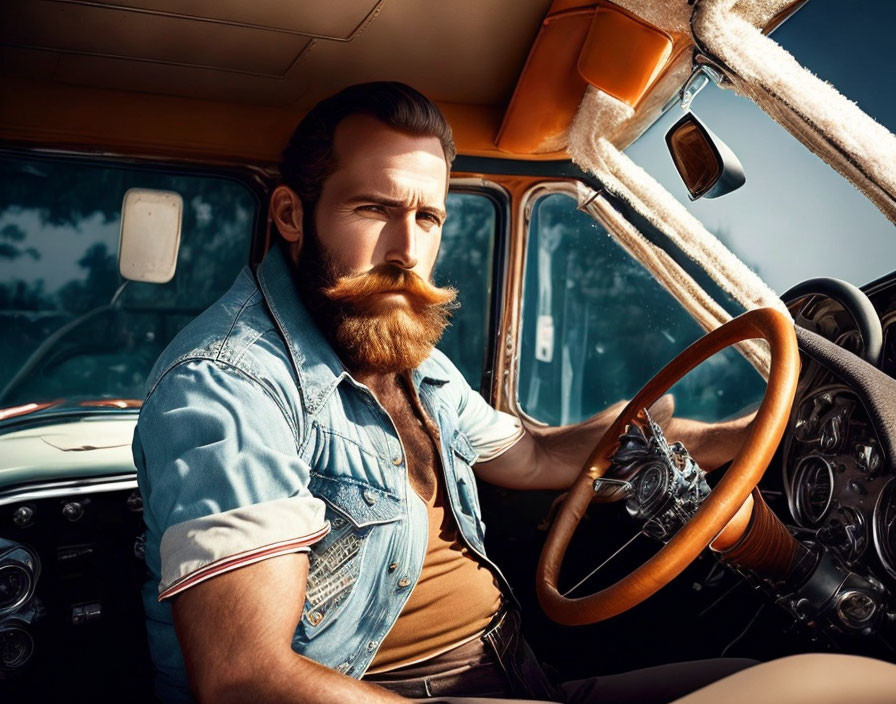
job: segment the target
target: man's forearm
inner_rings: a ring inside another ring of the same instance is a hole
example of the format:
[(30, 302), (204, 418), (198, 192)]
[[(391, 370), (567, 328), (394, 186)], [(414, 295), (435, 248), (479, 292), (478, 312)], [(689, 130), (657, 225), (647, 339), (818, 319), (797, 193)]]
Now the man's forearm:
[[(626, 403), (619, 402), (582, 423), (563, 427), (545, 427), (525, 424), (526, 433), (516, 445), (494, 460), (476, 466), (477, 474), (486, 481), (512, 489), (566, 489), (575, 481), (592, 451)], [(674, 406), (671, 396), (665, 395), (650, 408), (651, 416), (664, 428), (669, 441), (681, 441), (703, 469), (713, 469), (731, 459), (736, 453), (745, 439), (754, 414), (721, 423), (708, 423), (672, 417)]]
[(575, 481), (590, 453), (624, 406), (626, 402), (619, 402), (579, 424), (560, 427), (537, 426), (523, 422), (527, 433), (512, 448), (494, 460), (477, 465), (476, 470), (479, 477), (491, 483), (508, 488), (519, 489), (566, 489)]
[(732, 420), (718, 423), (709, 423), (680, 418), (673, 418), (665, 430), (666, 437), (671, 441), (678, 441), (682, 443), (700, 467), (707, 471), (714, 469), (732, 459), (739, 450), (747, 436), (750, 426), (755, 416), (755, 412)]

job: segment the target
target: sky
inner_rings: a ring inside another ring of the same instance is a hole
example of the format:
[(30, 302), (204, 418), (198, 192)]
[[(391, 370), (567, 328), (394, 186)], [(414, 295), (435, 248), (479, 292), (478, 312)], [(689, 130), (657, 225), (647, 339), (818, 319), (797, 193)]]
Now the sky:
[[(750, 102), (711, 84), (695, 99), (691, 110), (738, 155), (746, 171), (747, 185), (719, 199), (690, 202), (665, 147), (664, 134), (683, 112), (675, 106), (626, 152), (667, 187), (691, 212), (780, 293), (800, 281), (818, 276), (832, 276), (862, 285), (896, 269), (896, 232), (893, 225), (861, 193)], [(812, 0), (775, 32), (774, 38), (805, 66), (835, 87), (890, 130), (896, 130), (896, 105), (892, 77), (896, 62), (892, 54), (892, 29), (896, 24), (896, 3), (864, 0), (847, 3), (831, 0)]]

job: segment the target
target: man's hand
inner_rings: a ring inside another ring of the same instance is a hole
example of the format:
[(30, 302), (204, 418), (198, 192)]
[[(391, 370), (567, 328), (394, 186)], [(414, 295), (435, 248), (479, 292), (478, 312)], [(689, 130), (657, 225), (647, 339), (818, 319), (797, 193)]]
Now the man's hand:
[(222, 704), (233, 702), (302, 702), (308, 704), (401, 702), (406, 700), (379, 687), (352, 679), (297, 654), (291, 648), (292, 637), (302, 612), (309, 561), (305, 554), (291, 554), (273, 558), (220, 575), (193, 587), (176, 597), (173, 606), (174, 623), (185, 661), (192, 690), (198, 701)]

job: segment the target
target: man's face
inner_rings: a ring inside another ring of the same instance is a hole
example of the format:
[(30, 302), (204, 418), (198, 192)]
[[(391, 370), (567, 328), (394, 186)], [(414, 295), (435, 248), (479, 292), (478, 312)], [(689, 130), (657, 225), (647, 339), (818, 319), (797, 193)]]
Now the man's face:
[(414, 272), (425, 280), (429, 279), (438, 251), (444, 219), (448, 172), (441, 144), (436, 137), (415, 137), (396, 131), (367, 115), (354, 115), (345, 119), (337, 126), (334, 137), (334, 151), (338, 168), (325, 180), (315, 211), (315, 228), (319, 243), (339, 275), (364, 273), (381, 264), (392, 264)]
[(391, 373), (415, 368), (430, 353), (443, 332), (456, 294), (453, 289), (439, 289), (428, 282), (438, 251), (444, 218), (448, 171), (439, 139), (432, 137), (413, 137), (392, 129), (368, 116), (351, 116), (338, 125), (333, 139), (337, 169), (325, 180), (298, 262), (299, 281), (320, 324), (330, 335), (344, 361), (356, 371)]

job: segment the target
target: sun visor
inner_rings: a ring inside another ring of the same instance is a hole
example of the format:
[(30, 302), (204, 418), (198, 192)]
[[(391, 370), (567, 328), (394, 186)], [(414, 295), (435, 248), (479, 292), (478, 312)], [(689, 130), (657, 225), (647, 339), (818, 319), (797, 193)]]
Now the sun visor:
[(633, 107), (637, 105), (667, 64), (673, 49), (673, 37), (654, 26), (619, 8), (606, 6), (596, 9), (585, 41), (578, 59), (578, 73), (591, 85)]
[(536, 155), (565, 150), (567, 132), (589, 84), (631, 106), (638, 107), (672, 62), (690, 42), (687, 36), (675, 30), (665, 31), (627, 10), (602, 0), (582, 5), (566, 0), (554, 0), (533, 45), (504, 116), (495, 144), (500, 150), (516, 154)]

